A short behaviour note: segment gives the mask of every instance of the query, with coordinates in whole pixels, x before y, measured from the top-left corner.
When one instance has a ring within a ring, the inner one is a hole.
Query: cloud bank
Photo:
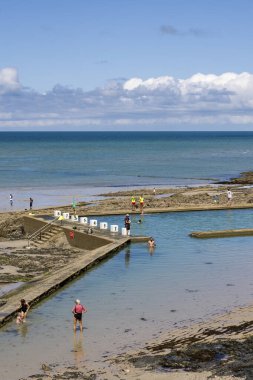
[[[2,68],[0,72],[0,129],[15,129],[52,130],[56,129],[73,130],[91,130],[152,129],[157,130],[161,129],[176,130],[178,126],[185,125],[201,127],[203,125],[216,128],[223,125],[230,125],[239,129],[246,125],[249,129],[253,123],[253,74],[245,72],[240,74],[229,72],[219,75],[199,73],[185,79],[179,79],[169,76],[145,79],[139,78],[122,79],[109,82],[103,87],[86,92],[79,88],[70,88],[57,84],[52,90],[42,93],[25,87],[20,83],[17,70],[13,68]]]

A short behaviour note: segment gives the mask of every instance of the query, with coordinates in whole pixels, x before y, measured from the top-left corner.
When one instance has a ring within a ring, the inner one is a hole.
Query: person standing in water
[[[156,246],[155,239],[154,241],[153,237],[150,237],[148,241],[148,244],[149,248],[154,248]]]
[[[10,206],[13,206],[13,196],[11,193],[9,197],[10,202]]]
[[[150,237],[148,242],[149,252],[151,256],[153,255],[154,251],[154,250],[156,246],[155,239],[154,241],[153,237]]]
[[[30,210],[32,210],[33,204],[33,200],[30,196],[29,200],[30,206]]]
[[[77,322],[79,323],[80,331],[84,330],[83,329],[82,320],[82,314],[87,312],[87,308],[81,304],[79,299],[76,299],[75,304],[75,305],[72,310],[72,312],[74,316],[74,321],[73,319],[74,327],[74,331],[76,331],[77,323]]]
[[[20,312],[18,315],[16,322],[18,324],[25,322],[28,311],[30,307],[29,304],[24,300],[26,299],[21,299],[20,302],[21,303]]]

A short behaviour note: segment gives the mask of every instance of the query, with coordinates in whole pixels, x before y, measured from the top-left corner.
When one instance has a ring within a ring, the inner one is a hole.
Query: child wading
[[[77,299],[75,302],[75,306],[73,307],[72,312],[74,315],[74,321],[73,319],[74,325],[74,331],[76,331],[77,324],[77,320],[79,323],[80,330],[81,332],[83,328],[82,321],[82,314],[87,312],[87,311],[86,307],[81,304],[80,302],[81,301]]]
[[[26,299],[21,299],[20,302],[21,303],[20,312],[17,317],[16,322],[18,324],[25,322],[26,317],[29,309],[30,308],[29,304],[24,300]]]

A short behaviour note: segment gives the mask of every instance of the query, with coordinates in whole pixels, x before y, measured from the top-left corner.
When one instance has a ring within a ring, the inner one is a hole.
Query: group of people
[[[73,316],[73,321],[74,331],[76,331],[77,327],[77,323],[79,324],[79,328],[81,332],[83,330],[82,317],[83,313],[87,313],[87,308],[83,305],[81,303],[79,299],[76,299],[75,304],[75,305],[72,310]],[[20,302],[20,310],[17,316],[16,321],[17,324],[22,324],[27,321],[26,320],[27,315],[30,308],[30,306],[26,301],[25,299],[21,299]]]
[[[131,222],[129,214],[126,214],[125,218],[124,219],[124,224],[127,231],[127,235],[130,236]],[[148,244],[149,248],[154,248],[156,246],[155,239],[154,241],[153,237],[150,237],[148,241]],[[141,224],[142,223],[142,219],[139,219],[137,222],[137,224]]]
[[[13,205],[14,199],[13,194],[10,193],[9,198],[11,208]],[[30,210],[32,210],[33,204],[33,198],[30,197],[29,200],[29,206]]]
[[[143,214],[144,206],[144,196],[142,195],[140,195],[139,200],[139,205],[141,214]],[[136,197],[133,195],[131,198],[132,211],[136,211],[136,210],[138,207],[136,203]],[[155,195],[156,197],[156,188],[154,187],[152,192],[154,197]]]
[[[144,204],[144,198],[142,194],[139,198],[139,205],[141,214],[143,214]],[[138,207],[136,203],[136,199],[135,196],[132,196],[131,199],[132,211],[135,211]]]

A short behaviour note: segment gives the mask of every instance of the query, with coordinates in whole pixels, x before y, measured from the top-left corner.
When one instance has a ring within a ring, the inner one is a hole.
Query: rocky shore
[[[252,185],[253,183],[253,173],[252,171],[248,171],[246,172],[242,172],[239,177],[233,178],[232,178],[228,181],[218,182],[221,184],[235,184]]]
[[[252,337],[253,315],[253,308],[249,307],[236,310],[214,320],[192,326],[174,330],[162,336],[155,342],[151,342],[137,352],[128,352],[118,357],[106,358],[94,368],[88,367],[77,368],[59,363],[50,364],[44,363],[38,374],[29,377],[29,379],[57,380],[70,379],[104,380],[117,379],[139,379],[201,380],[215,378],[227,380],[238,378],[249,380],[253,378],[253,341]],[[253,183],[253,172],[243,173],[240,179],[232,179],[229,183],[233,192],[233,201],[228,204],[226,191],[228,186],[223,184],[198,187],[156,189],[156,195],[149,189],[145,189],[103,194],[103,199],[88,203],[81,203],[77,205],[76,213],[80,215],[97,215],[133,213],[139,214],[138,197],[143,194],[145,202],[144,211],[146,213],[162,210],[172,211],[183,210],[187,211],[195,207],[202,209],[244,207],[253,207],[253,188],[244,186]],[[17,282],[27,282],[35,279],[38,280],[52,271],[57,260],[58,267],[64,267],[79,251],[69,246],[63,235],[41,247],[28,250],[26,248],[23,218],[29,211],[0,214],[0,283]],[[33,214],[53,214],[52,208],[42,210],[34,210]],[[136,196],[137,204],[136,210],[132,211],[131,206],[131,195]],[[0,308],[8,295],[0,295]],[[71,206],[59,207],[59,210],[72,211]]]

